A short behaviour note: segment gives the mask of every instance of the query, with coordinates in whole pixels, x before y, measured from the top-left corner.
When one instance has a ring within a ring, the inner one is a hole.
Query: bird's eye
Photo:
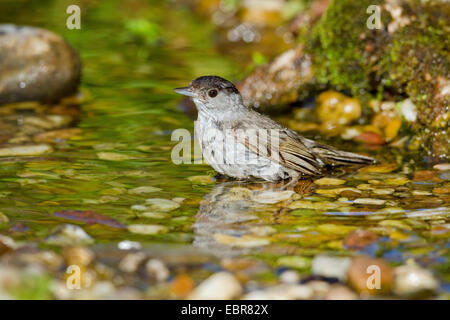
[[[208,91],[208,93],[209,97],[213,98],[217,96],[218,92],[216,89],[212,89]]]

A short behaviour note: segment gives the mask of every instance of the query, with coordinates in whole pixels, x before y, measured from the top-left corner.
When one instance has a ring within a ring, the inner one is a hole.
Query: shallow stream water
[[[450,172],[436,170],[419,162],[420,158],[383,148],[372,152],[351,144],[315,137],[335,146],[381,158],[383,165],[364,169],[340,169],[326,176],[336,179],[329,185],[318,185],[312,180],[302,181],[294,191],[278,191],[275,185],[215,180],[212,168],[205,164],[173,164],[170,151],[177,142],[171,141],[171,132],[179,127],[193,131],[193,119],[179,109],[180,98],[172,90],[200,75],[217,74],[230,79],[239,79],[244,66],[239,56],[220,54],[215,47],[213,28],[182,6],[126,1],[88,1],[80,30],[68,30],[65,26],[65,8],[71,1],[30,2],[27,8],[13,1],[1,3],[0,21],[44,27],[62,35],[79,51],[83,61],[83,77],[80,97],[67,101],[56,108],[29,103],[10,106],[4,109],[2,147],[22,144],[11,138],[22,137],[23,144],[32,144],[36,134],[56,129],[28,118],[50,121],[47,114],[56,114],[68,118],[66,127],[79,129],[69,132],[67,138],[52,140],[53,152],[35,157],[0,157],[0,210],[10,221],[0,224],[0,232],[21,244],[30,244],[59,252],[59,245],[46,241],[60,224],[68,223],[80,226],[93,240],[89,245],[105,263],[118,260],[124,255],[117,245],[140,243],[141,248],[181,270],[192,270],[194,280],[204,279],[207,273],[225,268],[222,258],[248,258],[251,263],[228,268],[242,269],[245,278],[256,282],[256,286],[275,282],[281,271],[291,267],[308,276],[313,258],[320,254],[351,256],[362,253],[383,258],[387,262],[398,265],[411,258],[436,274],[442,290],[448,292],[449,181]],[[127,21],[138,18],[138,14],[154,22],[157,36],[151,39],[140,38],[126,27]],[[376,239],[363,248],[353,249],[348,235],[359,229],[376,235]],[[128,228],[134,225],[155,225],[161,227],[155,231]],[[94,216],[91,221],[73,210],[90,211],[103,216]],[[140,286],[129,279],[129,286]]]

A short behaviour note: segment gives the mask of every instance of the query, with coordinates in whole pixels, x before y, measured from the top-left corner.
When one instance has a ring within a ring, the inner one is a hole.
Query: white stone
[[[145,202],[151,206],[151,209],[159,211],[171,211],[176,209],[180,207],[179,203],[172,200],[159,198],[155,198],[151,199],[147,199]]]
[[[202,282],[199,286],[195,288],[189,296],[188,299],[197,300],[226,300],[236,298],[242,293],[242,289],[241,285],[237,279],[230,273],[226,272],[219,272],[214,274]]]
[[[395,275],[394,285],[393,289],[394,293],[400,296],[411,296],[426,295],[432,293],[437,289],[439,284],[430,271],[422,268],[416,264],[411,260],[409,260],[406,265],[398,267],[394,269],[394,277]]]
[[[328,256],[324,255],[319,255],[314,258],[312,262],[312,272],[313,274],[331,278],[336,278],[343,282],[345,282],[347,278],[347,271],[350,266],[351,262],[351,258],[345,258]]]

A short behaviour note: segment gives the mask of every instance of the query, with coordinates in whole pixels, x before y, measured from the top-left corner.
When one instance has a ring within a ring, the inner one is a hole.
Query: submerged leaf
[[[125,228],[125,226],[116,220],[106,216],[94,212],[90,210],[83,211],[79,210],[62,210],[64,211],[55,212],[54,214],[55,216],[72,220],[84,222],[88,224],[100,224],[105,225],[116,228]]]

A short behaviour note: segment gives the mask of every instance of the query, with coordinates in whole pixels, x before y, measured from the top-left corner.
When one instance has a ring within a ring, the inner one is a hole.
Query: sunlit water
[[[106,1],[86,6],[87,12],[82,14],[82,30],[66,30],[65,25],[65,8],[71,1],[46,2],[48,6],[35,3],[24,6],[12,2],[1,2],[0,21],[45,27],[61,34],[79,50],[83,61],[81,116],[72,126],[82,129],[80,134],[54,145],[55,151],[45,156],[0,159],[0,210],[10,218],[9,224],[1,226],[1,232],[17,240],[41,244],[55,227],[63,223],[79,224],[100,246],[113,247],[122,240],[138,241],[145,246],[175,244],[193,246],[192,250],[218,256],[253,255],[277,269],[281,258],[287,256],[301,256],[308,260],[320,253],[329,252],[341,255],[354,254],[342,243],[347,234],[356,229],[371,230],[383,236],[362,251],[370,255],[381,256],[391,262],[402,263],[411,257],[440,274],[443,286],[448,275],[448,195],[434,192],[436,188],[448,188],[449,172],[436,172],[425,178],[414,178],[416,171],[427,169],[422,165],[408,164],[409,157],[403,158],[386,149],[371,154],[391,163],[401,159],[397,169],[387,173],[343,171],[333,174],[347,181],[344,185],[323,187],[304,182],[294,195],[281,201],[265,201],[258,193],[278,190],[277,186],[263,185],[266,191],[244,182],[206,181],[189,177],[214,175],[208,165],[189,164],[175,165],[171,160],[171,150],[176,142],[171,141],[172,130],[179,128],[193,129],[193,120],[177,108],[180,99],[171,89],[183,85],[199,75],[216,74],[232,79],[242,76],[239,57],[221,55],[214,48],[211,29],[182,6],[168,10],[167,6],[128,1]],[[156,235],[142,235],[100,224],[87,224],[54,215],[64,210],[89,210],[113,218],[126,226],[134,224],[156,224],[168,227],[168,233]],[[155,21],[160,27],[158,39],[153,43],[140,40],[124,27],[126,21],[139,16]],[[133,206],[144,205],[149,198],[184,199],[176,210],[145,217]],[[336,196],[319,195],[314,189],[334,189],[343,187],[358,189]],[[127,160],[114,161],[100,159],[102,154],[110,152],[127,156]],[[141,185],[161,188],[151,193],[136,194],[129,191]],[[408,179],[405,184],[385,183],[386,179]],[[384,200],[376,203],[358,203],[357,198]],[[351,144],[342,147],[359,151]]]

